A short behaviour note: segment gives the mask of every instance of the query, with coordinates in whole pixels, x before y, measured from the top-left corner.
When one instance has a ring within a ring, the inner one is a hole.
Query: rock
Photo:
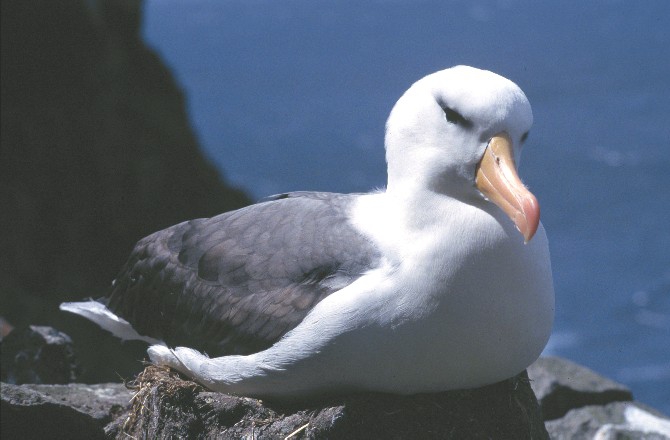
[[[1,381],[13,384],[33,383],[40,384],[63,384],[76,381],[81,369],[75,357],[72,341],[69,336],[51,327],[41,326],[30,326],[13,330],[2,340],[1,375]]]
[[[554,357],[541,358],[528,368],[531,385],[540,403],[550,437],[557,440],[580,439],[614,440],[619,439],[650,439],[655,440],[670,439],[670,419],[660,413],[637,402],[633,402],[633,396],[629,389],[584,367],[563,359]]]
[[[142,0],[96,0],[56,2],[49,0],[2,0],[0,13],[2,94],[0,117],[0,302],[3,316],[18,328],[37,322],[67,331],[81,349],[85,343],[91,350],[79,349],[80,360],[85,367],[83,381],[110,381],[136,374],[139,349],[128,354],[103,332],[57,310],[60,302],[103,296],[136,241],[162,228],[192,218],[210,216],[246,205],[251,201],[240,191],[225,184],[220,174],[201,152],[187,116],[184,95],[161,59],[143,43],[140,35]]]
[[[531,381],[531,385],[538,399],[545,421],[560,418],[572,409],[583,407],[589,405],[604,405],[612,402],[633,400],[633,395],[629,389],[586,368],[561,358],[553,357],[545,357],[539,359],[528,368],[528,375]]]
[[[281,438],[304,439],[410,438],[479,439],[595,439],[599,440],[630,439],[670,439],[670,418],[637,402],[611,402],[604,404],[582,406],[583,395],[574,402],[564,401],[565,406],[572,407],[563,417],[543,422],[537,401],[527,378],[524,374],[503,382],[479,389],[407,396],[365,393],[297,402],[266,401],[211,392],[164,367],[148,366],[131,385],[132,391],[120,384],[16,385],[2,384],[2,438],[129,438],[246,438],[269,439]],[[563,359],[549,358],[532,365],[533,376],[556,375],[555,382],[568,383],[585,374],[587,379],[577,389],[585,393],[612,388],[610,381]],[[552,387],[543,388],[550,396]]]
[[[102,295],[137,240],[159,229],[191,218],[215,215],[223,211],[241,207],[250,201],[243,193],[225,185],[216,169],[203,157],[187,117],[184,96],[165,65],[140,39],[141,0],[105,0],[73,1],[59,4],[46,0],[8,0],[2,2],[2,122],[0,160],[0,200],[3,212],[0,223],[3,228],[0,282],[6,296],[12,294],[8,287],[22,288],[34,297],[54,297],[55,304],[65,299]],[[39,321],[32,316],[18,316],[14,308],[2,312],[9,321],[21,326]],[[35,315],[40,311],[26,308],[25,313]]]
[[[7,336],[14,328],[4,317],[0,316],[0,342],[1,342],[3,338]]]
[[[210,392],[164,368],[149,366],[138,378],[135,393],[118,384],[85,385],[79,384],[57,385],[17,385],[2,384],[2,438],[127,438],[205,438],[232,439],[244,438],[271,439],[291,437],[296,439],[317,438],[340,439],[374,438],[517,439],[548,439],[540,416],[539,409],[525,374],[481,389],[409,396],[399,396],[371,393],[339,397],[319,402],[285,403],[271,402]]]
[[[550,421],[546,423],[551,439],[562,440],[658,440],[670,440],[670,419],[636,402],[615,402],[602,406],[587,406],[569,411],[563,418]]]
[[[261,439],[293,438],[298,439],[367,439],[375,438],[394,439],[490,439],[548,439],[538,406],[525,373],[512,379],[479,389],[407,396],[368,393],[332,398],[328,400],[287,404],[226,395],[207,391],[192,382],[179,378],[175,373],[163,368],[149,367],[138,377],[138,394],[131,409],[106,427],[107,434],[119,438],[185,438],[190,437],[228,439],[250,438]]]
[[[107,384],[89,385],[79,384],[57,385],[16,385],[1,383],[1,415],[0,434],[3,439],[101,439],[105,438],[103,427],[129,403],[132,393],[121,384]]]

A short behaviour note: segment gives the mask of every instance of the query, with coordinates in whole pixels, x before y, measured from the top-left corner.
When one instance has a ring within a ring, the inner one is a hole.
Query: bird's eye
[[[460,125],[464,127],[469,127],[473,124],[459,113],[451,108],[445,106],[443,108],[447,121],[453,124]]]
[[[521,136],[520,141],[521,144],[525,143],[526,139],[527,140],[529,133],[530,132],[526,132]]]

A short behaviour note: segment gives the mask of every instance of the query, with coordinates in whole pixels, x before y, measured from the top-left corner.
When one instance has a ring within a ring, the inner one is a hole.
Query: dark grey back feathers
[[[139,333],[165,340],[170,346],[183,345],[204,351],[211,356],[253,353],[267,348],[300,323],[310,310],[325,297],[349,284],[378,264],[379,254],[375,247],[349,224],[348,211],[356,195],[305,192],[284,194],[268,201],[206,219],[188,221],[155,233],[139,241],[115,281],[106,301],[110,310],[129,321]]]

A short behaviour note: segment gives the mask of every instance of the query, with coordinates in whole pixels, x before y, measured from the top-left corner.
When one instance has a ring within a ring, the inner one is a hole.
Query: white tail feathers
[[[59,308],[64,311],[70,312],[86,318],[95,323],[105,330],[110,332],[117,337],[123,340],[141,340],[151,344],[156,344],[165,345],[160,340],[147,336],[140,335],[132,326],[129,322],[111,312],[105,305],[93,300],[79,302],[70,302],[62,303]]]

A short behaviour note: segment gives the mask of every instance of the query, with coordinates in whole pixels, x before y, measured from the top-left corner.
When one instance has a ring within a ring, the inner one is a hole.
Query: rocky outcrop
[[[399,396],[371,393],[333,397],[325,400],[288,403],[265,401],[211,392],[165,368],[147,367],[127,389],[121,384],[82,385],[2,385],[2,438],[41,438],[48,426],[49,438],[100,438],[104,435],[116,438],[257,438],[328,439],[421,438],[470,439],[486,438],[503,439],[670,439],[670,419],[638,402],[628,400],[630,395],[607,393],[608,388],[626,391],[624,387],[585,368],[559,358],[543,358],[529,368],[530,381],[523,375],[480,389],[408,396]],[[538,400],[546,408],[557,411],[546,403],[561,402],[562,417],[542,421]],[[564,386],[546,386],[547,381]],[[590,401],[578,393],[594,397]],[[532,389],[539,390],[537,401]],[[21,432],[20,437],[9,434]]]
[[[301,439],[431,439],[435,438],[454,439],[548,439],[534,395],[524,375],[480,389],[411,396],[399,396],[380,394],[363,394],[337,397],[324,401],[284,403],[263,401],[211,392],[164,369],[149,366],[139,377],[134,385],[132,401],[121,414],[111,399],[99,404],[96,419],[90,409],[83,409],[79,398],[60,399],[63,388],[51,388],[24,385],[20,387],[3,385],[3,421],[8,413],[12,415],[9,427],[3,426],[3,438],[6,429],[28,433],[35,427],[28,416],[40,412],[47,425],[64,416],[66,407],[70,407],[67,413],[68,427],[79,423],[79,434],[86,428],[93,439],[101,433],[101,423],[108,414],[115,414],[115,419],[104,428],[107,435],[116,438],[206,438],[229,439],[247,438],[266,439],[288,438]],[[90,396],[90,386],[71,384],[68,389],[72,396]],[[110,383],[107,393],[119,396],[120,401],[130,396],[130,392],[125,392]],[[17,398],[20,389],[27,397]],[[20,422],[25,424],[22,428],[15,425]],[[24,414],[24,418],[17,418],[16,414]],[[25,403],[32,399],[32,405]]]
[[[551,440],[583,440],[646,439],[655,440],[670,439],[670,418],[634,400],[630,390],[623,385],[602,376],[587,368],[564,359],[553,357],[539,359],[528,368],[528,374],[541,408]]]
[[[587,368],[564,359],[553,357],[545,357],[537,360],[527,371],[532,381],[531,384],[540,404],[544,418],[548,421],[562,417],[572,409],[592,405],[603,405],[613,402],[633,400],[632,392],[626,387],[600,375]]]
[[[45,309],[34,302],[45,298],[55,305],[64,300],[103,294],[136,241],[156,230],[195,217],[210,216],[249,203],[245,195],[224,185],[214,167],[204,159],[189,123],[182,93],[159,58],[143,44],[139,36],[141,4],[140,0],[105,0],[54,2],[47,0],[3,0],[1,16],[2,92],[0,170],[1,239],[0,287],[6,319],[17,327],[43,321]]]
[[[613,402],[608,404],[587,406],[569,411],[564,417],[546,422],[546,426],[551,438],[557,440],[658,440],[670,440],[670,419],[656,411],[636,402]]]
[[[79,384],[57,385],[24,385],[20,386],[2,383],[1,388],[2,399],[0,408],[2,420],[0,427],[0,436],[5,439],[105,439],[104,426],[109,423],[127,406],[133,394],[122,384],[105,384],[89,385]]]
[[[0,360],[0,376],[3,382],[14,384],[32,383],[37,384],[65,384],[77,381],[81,368],[75,356],[71,337],[51,327],[41,326],[29,326],[21,329],[15,329],[1,341],[2,353]]]
[[[162,228],[187,219],[213,215],[248,204],[248,198],[238,190],[226,186],[213,166],[203,157],[186,115],[184,97],[165,65],[140,39],[141,0],[76,0],[61,2],[46,0],[2,0],[1,15],[0,208],[0,301],[2,314],[13,326],[22,327],[35,323],[53,325],[66,331],[75,340],[89,340],[99,353],[114,353],[113,358],[128,357],[136,366],[137,352],[127,355],[118,350],[118,342],[107,344],[102,332],[63,316],[57,307],[61,301],[102,296],[138,239]],[[83,357],[85,381],[113,380],[118,377],[106,361]]]

